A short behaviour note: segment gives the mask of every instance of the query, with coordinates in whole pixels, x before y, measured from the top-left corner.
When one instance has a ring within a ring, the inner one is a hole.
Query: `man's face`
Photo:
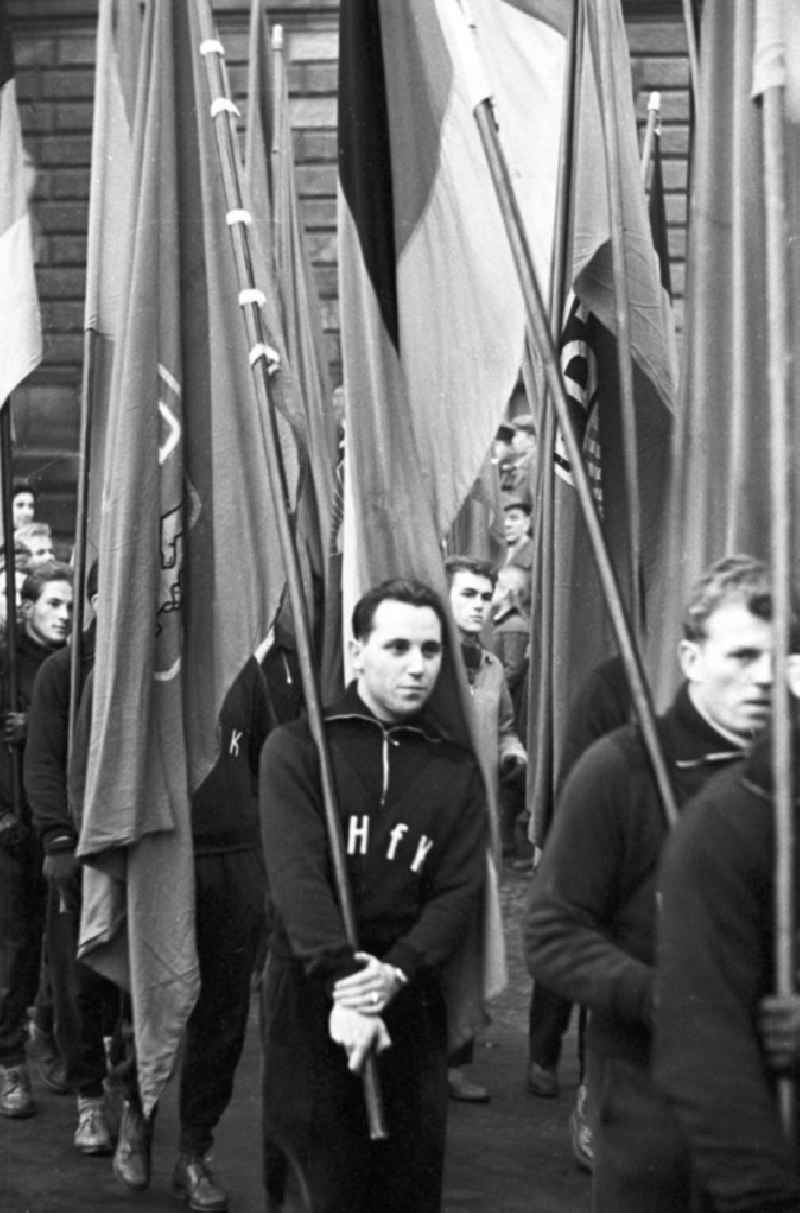
[[[54,559],[54,550],[52,542],[47,536],[43,535],[34,538],[28,546],[29,555],[28,562],[29,567],[52,562]]]
[[[56,646],[62,644],[67,640],[71,626],[73,589],[69,582],[59,580],[45,583],[38,599],[34,603],[26,599],[23,603],[23,612],[28,633],[39,644]]]
[[[478,575],[466,570],[459,570],[454,574],[449,594],[451,608],[455,622],[460,631],[468,635],[478,635],[487,621],[490,613],[493,595],[493,586],[490,578]]]
[[[505,511],[504,518],[504,535],[507,544],[514,545],[529,533],[530,516],[523,510],[518,508],[510,508]]]
[[[442,632],[440,622],[432,607],[417,606],[390,599],[380,602],[375,612],[372,631],[366,639],[352,641],[352,658],[360,697],[378,718],[388,723],[399,721],[416,714],[428,699],[434,688],[442,663]]]
[[[25,491],[16,494],[13,499],[13,515],[14,529],[17,529],[24,525],[28,524],[34,520],[35,508],[35,502],[33,493]]]
[[[742,602],[731,601],[723,604],[708,617],[705,639],[697,641],[681,640],[680,655],[683,671],[689,682],[692,700],[708,721],[745,742],[766,724],[770,712],[773,669],[772,624],[752,614]]]

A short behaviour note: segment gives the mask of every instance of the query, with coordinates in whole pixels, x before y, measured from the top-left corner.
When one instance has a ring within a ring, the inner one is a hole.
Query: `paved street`
[[[518,928],[528,878],[512,873],[502,882],[511,974],[510,986],[492,1008],[492,1023],[477,1050],[472,1075],[492,1089],[492,1102],[483,1106],[451,1105],[445,1196],[445,1213],[588,1213],[589,1181],[572,1162],[566,1129],[576,1076],[574,1032],[568,1039],[561,1071],[562,1093],[556,1100],[535,1099],[525,1091],[526,1029],[529,984],[521,961]],[[170,1195],[169,1184],[176,1139],[176,1089],[172,1083],[160,1108],[156,1130],[151,1189],[143,1194],[128,1193],[112,1178],[109,1159],[84,1159],[73,1150],[74,1101],[48,1093],[36,1079],[35,1092],[40,1110],[36,1117],[22,1122],[0,1121],[0,1212],[5,1213],[132,1213],[175,1213],[181,1207]],[[234,1101],[219,1128],[213,1163],[220,1179],[232,1194],[231,1213],[263,1213],[260,1173],[259,1049],[254,1005],[245,1054],[239,1069]]]

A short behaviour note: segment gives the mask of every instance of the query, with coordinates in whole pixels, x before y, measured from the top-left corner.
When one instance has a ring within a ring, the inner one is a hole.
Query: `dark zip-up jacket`
[[[800,1176],[780,1121],[774,1083],[765,1065],[756,1026],[758,1004],[773,988],[775,834],[769,737],[758,741],[751,757],[712,780],[687,808],[666,849],[660,882],[662,892],[654,1048],[654,1077],[671,1101],[685,1133],[697,1174],[719,1213],[754,1213],[800,1209]],[[794,894],[800,905],[800,882],[795,863]],[[800,754],[795,733],[794,770],[797,778]],[[795,829],[800,823],[800,802],[795,800]]]
[[[24,780],[35,828],[45,853],[74,849],[77,841],[75,826],[68,806],[66,773],[67,769],[72,646],[66,645],[49,656],[41,665],[36,676],[28,722],[28,734],[24,759]],[[81,693],[94,661],[96,627],[93,623],[83,636],[79,677]]]
[[[17,672],[18,701],[14,710],[28,713],[30,709],[37,673],[44,662],[52,655],[61,651],[37,642],[21,626],[17,642]],[[12,765],[15,760],[10,746],[0,742],[0,812],[10,812],[14,810],[12,773]],[[0,707],[4,712],[11,707],[8,701],[8,661],[7,650],[5,646],[0,652]],[[30,825],[30,808],[23,780],[23,802],[22,809],[23,819]]]
[[[604,1057],[619,1057],[643,1066],[649,1059],[656,920],[656,878],[667,827],[639,729],[630,724],[595,742],[576,764],[564,787],[540,866],[533,881],[524,926],[526,957],[532,975],[553,991],[591,1009],[589,1045]],[[684,685],[670,709],[657,723],[678,806],[684,804],[717,771],[740,757],[742,752],[721,736],[695,711]]]
[[[396,725],[384,725],[365,707],[352,683],[343,699],[324,714],[360,947],[399,967],[411,981],[420,970],[436,970],[450,957],[471,921],[483,886],[487,837],[485,795],[479,770],[472,754],[444,737],[422,715]],[[296,957],[308,975],[332,982],[358,968],[346,936],[333,884],[320,787],[318,755],[305,719],[273,731],[263,750],[260,777],[260,808],[265,860],[274,913],[273,954]]]

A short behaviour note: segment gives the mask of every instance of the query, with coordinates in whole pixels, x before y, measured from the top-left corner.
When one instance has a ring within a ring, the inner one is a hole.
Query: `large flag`
[[[452,0],[398,4],[377,0],[352,0],[342,6],[340,48],[340,291],[345,388],[347,455],[345,487],[345,600],[385,575],[416,572],[442,587],[441,545],[478,475],[519,374],[525,341],[523,305],[505,232],[473,116],[473,82],[465,77],[452,23],[463,19]],[[520,200],[541,279],[547,282],[553,229],[564,36],[515,4],[484,2],[473,6]]]
[[[676,433],[669,508],[664,520],[666,552],[660,614],[651,657],[660,699],[665,701],[678,679],[674,651],[686,598],[694,581],[710,562],[728,553],[743,552],[769,559],[770,479],[765,215],[761,91],[777,69],[786,88],[787,120],[785,129],[789,218],[786,251],[790,289],[792,377],[790,390],[796,403],[800,397],[800,266],[800,108],[796,66],[800,60],[800,18],[794,4],[769,4],[785,23],[784,33],[756,57],[756,5],[707,0],[703,8],[699,101],[695,132],[688,248],[689,273],[686,297],[680,414]],[[800,496],[793,492],[794,534],[800,534]]]
[[[151,1109],[171,1071],[183,1027],[197,993],[190,798],[217,756],[217,715],[225,690],[271,626],[284,579],[265,470],[264,450],[239,308],[222,183],[200,43],[197,5],[150,4],[146,7],[135,109],[131,198],[124,230],[130,233],[118,343],[113,364],[107,447],[116,457],[106,466],[100,532],[100,586],[93,710],[80,853],[96,880],[85,884],[80,955],[102,973],[131,986],[140,1084],[146,1109]],[[285,459],[292,452],[284,425]],[[280,393],[280,370],[272,385]]]
[[[571,280],[574,289],[560,340],[562,376],[606,542],[629,611],[632,580],[620,392],[613,264],[607,196],[607,135],[615,125],[619,138],[626,277],[628,284],[635,406],[642,564],[636,574],[645,590],[645,613],[649,613],[659,556],[657,535],[666,494],[674,380],[670,312],[665,309],[658,259],[654,249],[641,177],[627,40],[618,0],[588,7],[579,88],[573,184],[574,227]],[[561,436],[557,437],[555,455],[553,633],[544,652],[534,618],[530,707],[531,763],[529,773],[533,838],[540,844],[548,828],[569,701],[594,667],[615,650],[615,642]],[[612,53],[615,111],[604,115],[599,99],[600,20],[607,20]],[[552,675],[541,695],[542,670],[551,661]]]
[[[0,0],[0,407],[4,404],[12,390],[40,363],[42,355],[41,325],[34,271],[33,241],[26,182],[30,175],[26,167],[16,97],[11,36],[5,0]]]
[[[87,534],[87,566],[98,553],[101,495],[113,357],[119,336],[130,240],[126,225],[133,183],[133,127],[142,21],[141,7],[121,0],[101,0],[98,11],[95,84],[92,131],[91,177],[87,250],[84,328],[88,335],[84,389],[88,394],[86,405],[91,419],[91,445]]]
[[[269,30],[263,0],[251,0],[248,85],[248,109],[245,163],[248,192],[264,257],[273,264],[279,296],[282,333],[290,366],[296,378],[303,415],[305,470],[298,503],[298,535],[320,589],[324,591],[326,625],[339,622],[338,600],[340,593],[339,560],[331,554],[338,447],[338,436],[322,326],[321,308],[298,201],[288,90],[288,78],[281,27],[277,27],[274,49],[269,51]],[[317,626],[317,638],[324,636],[321,683],[326,697],[334,692],[341,660],[341,635],[339,626],[320,626],[321,593],[314,595],[309,588],[309,608]]]

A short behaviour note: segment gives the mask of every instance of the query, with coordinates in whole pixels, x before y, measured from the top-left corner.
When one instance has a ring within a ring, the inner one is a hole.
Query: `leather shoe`
[[[35,1107],[32,1094],[30,1077],[26,1063],[9,1066],[0,1066],[0,1115],[11,1118],[26,1118],[34,1115]]]
[[[228,1208],[228,1195],[215,1181],[208,1165],[203,1158],[180,1153],[175,1165],[172,1181],[173,1191],[179,1196],[188,1201],[189,1208],[197,1213],[224,1213]]]
[[[117,1178],[128,1187],[135,1190],[142,1190],[148,1188],[150,1181],[150,1156],[151,1134],[150,1126],[143,1115],[141,1108],[129,1101],[124,1101],[117,1144],[112,1163],[112,1171]]]
[[[460,1068],[448,1068],[448,1085],[449,1097],[455,1101],[473,1103],[486,1103],[490,1101],[490,1093],[486,1088],[472,1081],[466,1077]]]
[[[532,1061],[528,1068],[527,1084],[529,1091],[533,1094],[543,1098],[555,1098],[559,1092],[559,1085],[557,1075],[554,1069],[550,1069]]]

